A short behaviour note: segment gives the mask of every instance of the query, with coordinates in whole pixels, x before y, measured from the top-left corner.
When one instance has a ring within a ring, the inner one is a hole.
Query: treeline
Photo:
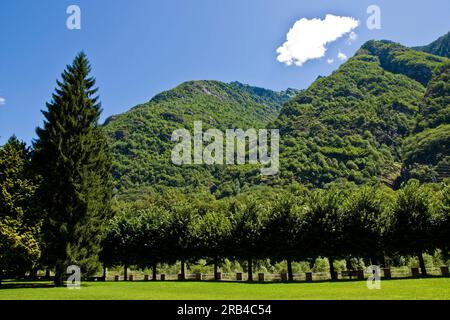
[[[384,186],[367,186],[344,189],[340,188],[320,189],[293,193],[287,192],[259,195],[255,192],[208,203],[173,194],[163,195],[138,205],[125,205],[109,224],[101,258],[105,266],[124,266],[126,280],[128,267],[132,265],[142,268],[151,267],[155,281],[158,263],[174,264],[177,260],[181,262],[180,278],[185,279],[185,262],[205,259],[214,265],[215,278],[220,264],[226,258],[247,262],[248,280],[253,280],[254,260],[269,259],[273,262],[288,261],[288,280],[293,280],[292,261],[312,261],[319,257],[326,257],[329,261],[331,279],[337,278],[332,262],[338,259],[363,258],[373,264],[384,264],[384,257],[394,255],[417,256],[423,276],[427,274],[422,253],[432,253],[439,248],[448,259],[450,244],[450,186],[446,183],[421,185],[418,181],[412,180],[396,192]]]

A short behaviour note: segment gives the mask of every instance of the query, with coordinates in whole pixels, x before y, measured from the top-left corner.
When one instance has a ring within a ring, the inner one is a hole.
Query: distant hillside
[[[224,130],[228,128],[260,128],[275,120],[283,103],[300,91],[292,89],[282,92],[276,92],[235,82],[228,84],[217,81],[189,81],[173,89],[163,92],[157,95],[147,103],[135,107],[123,114],[111,117],[104,124],[109,137],[114,157],[113,175],[116,181],[117,192],[121,194],[137,194],[144,193],[154,188],[167,187],[208,190],[220,184],[224,188],[224,183],[231,181],[230,185],[234,188],[234,175],[245,175],[246,170],[256,170],[250,166],[236,168],[230,167],[224,168],[194,165],[179,167],[171,163],[170,156],[174,143],[170,141],[172,132],[177,129],[186,128],[192,132],[194,121],[203,121],[204,129],[212,127]],[[235,170],[236,174],[229,172]]]
[[[128,198],[136,198],[145,193],[167,188],[176,188],[186,192],[208,191],[219,197],[224,197],[258,185],[283,186],[295,183],[318,187],[323,187],[330,183],[350,181],[358,184],[380,181],[395,187],[411,177],[426,181],[436,181],[450,174],[450,60],[444,57],[412,49],[390,41],[367,41],[356,54],[328,77],[319,77],[308,89],[301,91],[290,89],[278,92],[234,82],[228,84],[216,81],[191,81],[157,95],[147,103],[137,106],[125,113],[108,119],[105,125],[114,155],[114,173],[117,195]],[[175,144],[169,140],[174,129],[187,128],[192,132],[193,122],[202,120],[205,128],[213,127],[223,130],[230,128],[279,128],[281,134],[280,157],[280,173],[274,177],[262,177],[256,165],[232,166],[217,166],[195,165],[178,167],[171,163],[170,152]]]
[[[425,46],[415,47],[413,49],[421,51],[428,53],[445,57],[450,58],[450,32],[447,33],[447,34],[439,38],[428,45]]]
[[[416,129],[416,133],[406,139],[403,146],[403,158],[404,162],[403,175],[405,179],[410,178],[417,178],[424,181],[438,181],[444,178],[450,178],[450,62],[447,62],[435,71],[435,75],[430,82],[420,106],[420,112]]]
[[[433,98],[434,86],[441,86],[433,80],[441,71],[448,59],[413,50],[389,41],[369,41],[359,50],[357,54],[331,75],[317,80],[307,89],[285,105],[275,123],[276,127],[283,128],[281,161],[282,167],[279,182],[284,184],[295,181],[316,186],[321,186],[340,180],[358,183],[380,180],[392,185],[401,178],[402,158],[402,147],[404,139],[417,132],[419,120],[425,122],[437,115],[434,111],[431,116],[427,111],[428,100],[440,101],[447,93],[442,92]],[[448,115],[448,110],[442,109],[443,113]],[[423,99],[427,91],[428,98]]]
[[[380,65],[382,68],[393,73],[403,74],[419,82],[423,85],[426,86],[433,76],[433,70],[448,59],[441,57],[416,51],[393,42],[385,41],[369,41],[359,50],[358,54],[366,54],[375,56],[379,59]]]

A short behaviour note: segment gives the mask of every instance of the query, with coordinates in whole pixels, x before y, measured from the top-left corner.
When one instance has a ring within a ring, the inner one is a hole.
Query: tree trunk
[[[58,287],[62,287],[63,285],[63,273],[59,270],[58,269],[55,271],[54,282],[55,286]]]
[[[442,257],[444,261],[450,260],[450,247],[447,247],[447,249],[444,245],[441,249]]]
[[[217,257],[215,257],[214,260],[213,265],[214,263],[214,280],[217,281],[218,281],[218,277],[217,272],[218,274],[218,268]]]
[[[184,282],[185,278],[185,262],[183,257],[181,260],[181,280],[183,280]]]
[[[103,267],[103,281],[107,281],[106,280],[107,269],[105,265]]]
[[[348,258],[344,261],[346,261],[346,266],[347,270],[353,270],[352,262],[351,262],[350,258]]]
[[[251,282],[253,281],[253,271],[252,258],[249,258],[248,261],[248,281]]]
[[[63,286],[64,282],[63,280],[64,272],[65,271],[64,268],[63,264],[58,262],[56,265],[55,270],[54,282],[55,286],[59,287]]]
[[[45,272],[45,279],[47,279],[47,281],[50,277],[50,270],[47,268]]]
[[[427,276],[427,273],[425,264],[422,252],[420,251],[418,254],[418,258],[421,271],[422,276]]]
[[[157,264],[155,261],[152,266],[152,281],[156,281],[157,279]]]
[[[287,265],[288,277],[288,281],[293,281],[293,274],[292,265],[292,261],[289,257],[289,259],[287,259]]]
[[[334,258],[330,256],[328,259],[329,261],[330,271],[331,279],[333,280],[337,280],[337,279],[334,267]]]
[[[126,263],[124,266],[124,281],[128,281],[128,266]]]

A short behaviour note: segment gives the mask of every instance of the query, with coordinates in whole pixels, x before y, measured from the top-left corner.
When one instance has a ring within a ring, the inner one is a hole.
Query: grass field
[[[407,299],[450,299],[450,278],[428,278],[426,279],[414,279],[388,280],[382,281],[380,290],[369,290],[364,281],[352,281],[301,283],[247,283],[225,282],[177,282],[173,281],[159,282],[106,282],[84,283],[80,289],[54,288],[50,282],[4,282],[0,288],[0,300],[33,300],[37,299],[52,300],[120,300],[124,299],[153,300],[269,300],[339,299],[386,299],[390,300]]]

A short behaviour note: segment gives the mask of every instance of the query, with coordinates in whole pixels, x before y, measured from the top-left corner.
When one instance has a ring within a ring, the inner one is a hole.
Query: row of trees
[[[181,278],[185,279],[185,262],[206,258],[214,266],[215,276],[221,262],[226,258],[247,261],[248,279],[253,280],[253,261],[259,259],[270,259],[274,262],[287,260],[289,280],[293,280],[292,262],[313,260],[317,257],[329,258],[331,278],[335,278],[333,263],[334,259],[365,258],[375,264],[382,264],[385,255],[393,254],[418,256],[422,274],[426,275],[423,252],[432,252],[437,248],[448,254],[450,246],[450,187],[445,184],[422,185],[413,180],[396,192],[386,187],[361,187],[346,190],[335,188],[300,193],[296,195],[286,192],[279,193],[268,198],[255,193],[242,195],[232,199],[211,202],[207,205],[187,199],[173,200],[171,196],[162,197],[140,208],[129,206],[112,219],[103,246],[102,260],[106,266],[125,265],[125,279],[127,268],[131,265],[153,268],[153,279],[156,279],[157,264],[181,262]]]

